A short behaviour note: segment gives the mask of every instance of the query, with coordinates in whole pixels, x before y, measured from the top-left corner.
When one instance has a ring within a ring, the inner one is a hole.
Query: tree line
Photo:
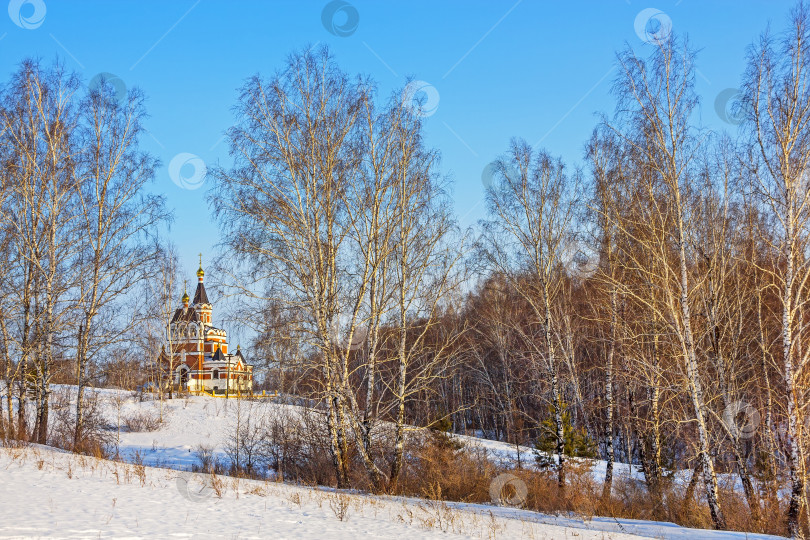
[[[600,496],[607,505],[617,494],[616,463],[638,466],[654,506],[666,506],[674,470],[692,471],[685,491],[698,499],[717,529],[728,527],[728,499],[721,478],[738,478],[751,521],[761,530],[771,530],[770,516],[781,514],[785,532],[797,538],[807,532],[809,509],[806,487],[808,339],[805,310],[810,284],[810,183],[810,92],[807,6],[798,4],[782,33],[766,32],[748,49],[736,112],[742,122],[736,133],[715,133],[700,124],[694,49],[686,37],[669,34],[638,52],[628,46],[616,54],[615,111],[603,113],[584,147],[582,169],[516,137],[492,167],[492,183],[486,187],[486,216],[475,229],[461,230],[451,209],[450,184],[441,172],[439,152],[425,142],[423,106],[405,88],[382,97],[372,79],[346,74],[325,47],[295,52],[275,75],[250,77],[240,89],[227,137],[232,163],[209,169],[214,181],[208,200],[222,230],[222,292],[238,301],[231,318],[255,331],[254,353],[271,387],[308,398],[321,414],[332,483],[396,493],[418,432],[427,428],[495,439],[515,445],[518,466],[538,464],[552,474],[559,494],[565,494],[582,456],[597,455],[607,463]],[[170,218],[162,198],[148,189],[159,163],[139,146],[145,115],[142,95],[134,89],[121,101],[109,84],[87,89],[65,67],[26,60],[0,90],[0,239],[6,259],[0,267],[0,352],[4,374],[3,434],[48,444],[49,396],[56,366],[68,365],[67,381],[77,386],[70,447],[84,452],[84,389],[99,366],[131,365],[133,343],[161,388],[167,377],[156,362],[160,347],[174,347],[166,328],[177,293],[177,258],[160,232]]]
[[[790,536],[801,536],[807,528],[806,431],[808,336],[806,306],[810,273],[810,188],[808,181],[810,94],[807,6],[799,3],[782,33],[765,32],[748,50],[735,116],[743,120],[737,133],[717,133],[698,121],[700,100],[695,90],[696,53],[686,37],[667,35],[639,53],[628,46],[616,54],[615,111],[603,114],[585,145],[583,169],[572,168],[548,152],[515,138],[493,167],[493,182],[486,190],[487,214],[475,231],[461,231],[447,207],[448,186],[438,171],[437,154],[424,144],[421,108],[399,91],[381,100],[372,81],[344,73],[325,49],[295,53],[281,72],[247,81],[238,99],[236,125],[227,133],[234,165],[217,169],[214,206],[230,254],[222,266],[232,271],[232,292],[247,300],[240,317],[259,332],[255,343],[277,387],[318,399],[325,406],[336,485],[347,486],[352,471],[363,470],[377,490],[396,488],[408,431],[430,426],[507,441],[551,450],[559,490],[566,489],[573,436],[592,440],[607,465],[602,497],[611,498],[616,462],[640,465],[651,497],[661,505],[673,470],[692,470],[689,492],[699,491],[716,529],[728,527],[718,474],[739,479],[748,511],[756,524],[778,511]]]

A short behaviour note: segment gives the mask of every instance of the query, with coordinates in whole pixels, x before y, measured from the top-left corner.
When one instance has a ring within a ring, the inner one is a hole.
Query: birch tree
[[[608,330],[605,339],[605,378],[606,434],[605,438],[606,456],[606,469],[603,487],[603,497],[607,498],[611,494],[615,456],[613,441],[615,436],[614,415],[615,409],[614,378],[615,360],[619,338],[619,313],[617,247],[617,231],[615,225],[618,201],[614,194],[624,183],[622,161],[619,145],[610,132],[602,133],[596,130],[587,148],[587,155],[590,161],[593,178],[593,200],[592,205],[596,208],[591,213],[595,219],[599,236],[599,243],[602,261],[598,269],[597,279],[604,273],[604,279],[598,280],[605,284],[608,307]]]
[[[808,180],[808,167],[810,160],[810,18],[806,4],[800,3],[791,13],[789,29],[779,37],[766,33],[750,49],[743,87],[744,97],[742,111],[747,120],[747,128],[756,159],[750,167],[751,186],[755,199],[773,218],[777,229],[775,250],[778,255],[778,264],[764,268],[778,288],[781,315],[780,334],[781,347],[780,374],[786,405],[785,457],[790,481],[790,493],[786,519],[789,534],[793,537],[804,536],[799,524],[800,508],[805,489],[805,478],[800,445],[800,423],[804,392],[797,386],[810,359],[810,348],[800,346],[807,338],[807,331],[801,315],[807,304],[807,288],[810,277],[810,260],[807,256],[810,238],[808,227],[810,216],[810,184]]]
[[[523,141],[513,140],[508,155],[497,162],[495,179],[487,191],[487,203],[490,219],[482,223],[481,254],[493,270],[503,275],[531,309],[532,323],[525,332],[524,341],[539,369],[537,374],[544,373],[549,377],[551,385],[551,403],[556,431],[556,444],[558,484],[562,490],[565,486],[564,425],[563,420],[564,401],[561,374],[562,358],[557,337],[560,329],[559,306],[564,275],[561,265],[564,250],[572,238],[572,223],[578,201],[575,188],[579,176],[567,174],[562,162],[543,151],[536,151]]]
[[[229,131],[231,151],[236,163],[231,170],[217,172],[220,188],[213,201],[232,251],[244,257],[250,281],[280,301],[300,308],[306,317],[307,342],[321,359],[320,370],[333,464],[338,485],[344,487],[348,478],[348,439],[345,396],[341,393],[349,368],[342,360],[340,344],[332,329],[339,323],[346,296],[362,298],[369,265],[362,263],[350,275],[346,270],[347,237],[351,230],[345,200],[355,197],[360,159],[356,145],[358,119],[365,97],[362,87],[339,70],[326,49],[307,51],[290,56],[286,70],[267,80],[256,75],[245,86],[239,99],[237,124]],[[350,310],[348,343],[355,329],[357,310]],[[341,280],[348,276],[354,277],[351,284]]]
[[[459,268],[464,246],[463,238],[454,234],[454,223],[440,178],[434,170],[437,154],[425,148],[422,138],[420,118],[407,106],[402,105],[392,108],[392,128],[394,137],[393,196],[395,211],[392,258],[393,282],[394,318],[398,331],[396,353],[398,369],[391,388],[394,397],[395,441],[390,477],[391,487],[395,487],[403,465],[405,437],[405,407],[408,399],[422,392],[444,373],[452,346],[459,336],[459,329],[447,328],[440,334],[443,339],[436,339],[435,328],[443,322],[442,315],[459,283]],[[433,334],[429,348],[427,340]]]
[[[684,375],[684,380],[690,400],[699,441],[698,456],[702,463],[705,491],[714,526],[722,530],[727,526],[719,503],[717,480],[711,450],[710,432],[693,322],[694,289],[700,285],[689,278],[692,257],[691,242],[694,231],[690,218],[690,203],[694,196],[695,162],[701,148],[700,141],[690,123],[697,101],[694,91],[694,56],[687,43],[670,36],[655,43],[649,61],[644,60],[628,49],[619,55],[620,73],[616,88],[619,101],[617,122],[623,123],[613,129],[631,149],[641,168],[636,189],[645,199],[650,212],[645,223],[617,221],[622,233],[634,239],[638,249],[630,256],[643,265],[639,257],[646,253],[652,255],[656,274],[647,273],[659,287],[650,309],[658,312],[661,321],[677,337]],[[645,238],[635,232],[647,229],[652,233]]]
[[[3,92],[3,135],[13,154],[6,167],[15,187],[13,196],[14,216],[8,221],[13,229],[14,243],[20,265],[20,315],[17,333],[22,371],[34,379],[28,382],[33,387],[36,401],[35,441],[45,443],[47,438],[51,369],[54,358],[57,336],[65,328],[68,305],[66,295],[73,282],[70,268],[67,263],[75,252],[75,215],[71,212],[75,197],[76,180],[74,174],[76,158],[73,137],[77,122],[75,96],[80,86],[78,79],[58,63],[46,68],[33,61],[24,61]],[[24,403],[27,395],[22,384],[19,396],[19,433],[24,434]]]
[[[88,362],[98,353],[126,336],[137,317],[115,317],[109,324],[99,325],[99,315],[114,306],[130,292],[134,285],[146,278],[159,249],[154,240],[157,226],[167,218],[162,197],[150,194],[145,189],[153,177],[158,161],[138,148],[139,138],[143,133],[143,96],[136,90],[131,90],[127,99],[120,103],[115,99],[115,89],[104,83],[90,91],[82,105],[81,128],[77,138],[81,146],[77,162],[79,216],[78,223],[81,249],[77,263],[80,274],[77,305],[79,324],[76,352],[77,398],[74,444],[78,445],[82,437],[84,410],[83,394],[86,383],[85,374]]]

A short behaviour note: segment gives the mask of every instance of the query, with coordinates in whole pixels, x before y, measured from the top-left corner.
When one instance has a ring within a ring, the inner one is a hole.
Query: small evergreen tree
[[[597,446],[594,440],[589,436],[584,428],[574,428],[571,423],[571,414],[566,405],[563,405],[563,417],[564,454],[571,457],[590,458],[597,458]],[[542,468],[549,468],[556,465],[555,454],[557,442],[556,427],[553,416],[553,408],[549,406],[549,416],[541,424],[541,434],[535,443],[534,453],[537,464]]]
[[[453,437],[450,432],[452,428],[452,421],[448,415],[443,415],[429,425],[430,441],[438,447],[454,450],[459,450],[463,447],[463,443],[459,440]]]

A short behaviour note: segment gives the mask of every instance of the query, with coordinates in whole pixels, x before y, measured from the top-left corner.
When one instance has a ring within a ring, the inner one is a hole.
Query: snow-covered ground
[[[30,447],[23,449],[4,449],[0,454],[3,485],[0,495],[0,537],[54,537],[58,538],[129,537],[181,538],[186,537],[292,538],[307,539],[338,538],[484,538],[496,536],[507,538],[631,538],[627,534],[598,532],[491,516],[475,509],[457,509],[437,504],[362,496],[274,483],[219,477],[212,489],[210,477],[165,469],[145,467],[66,454],[42,447]]]
[[[763,535],[688,529],[667,523],[606,518],[583,519],[540,514],[524,510],[490,505],[434,502],[421,500],[339,493],[325,489],[193,474],[188,471],[197,462],[196,447],[208,445],[224,460],[224,443],[238,415],[257,415],[271,410],[296,415],[302,410],[295,406],[200,397],[139,402],[126,393],[99,389],[105,417],[115,427],[120,419],[137,412],[157,413],[162,406],[165,422],[153,432],[113,432],[123,463],[83,457],[40,446],[0,450],[0,537],[35,536],[39,537],[142,536],[174,537],[201,536],[307,538],[419,538],[431,536],[489,538],[628,538],[633,535],[656,538],[769,538]],[[515,446],[462,436],[466,445],[484,447],[494,458],[504,462],[514,458]],[[596,461],[594,475],[604,466]],[[534,458],[526,448],[526,462]],[[338,519],[345,506],[344,520]],[[132,464],[140,460],[146,467]]]

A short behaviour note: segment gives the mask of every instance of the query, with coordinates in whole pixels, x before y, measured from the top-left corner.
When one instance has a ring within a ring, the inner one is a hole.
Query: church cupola
[[[205,273],[202,267],[202,262],[201,257],[202,259],[202,255],[200,252],[200,262],[199,267],[196,273],[199,282],[202,283],[204,279],[204,275]]]
[[[197,273],[198,279],[198,283],[192,303],[199,316],[201,321],[205,324],[210,325],[212,318],[212,307],[207,295],[203,282],[205,273],[202,267],[202,254],[200,254],[200,265]]]
[[[187,308],[189,307],[189,302],[190,298],[188,294],[187,295],[187,290],[184,290],[184,293],[181,299],[184,307]]]

